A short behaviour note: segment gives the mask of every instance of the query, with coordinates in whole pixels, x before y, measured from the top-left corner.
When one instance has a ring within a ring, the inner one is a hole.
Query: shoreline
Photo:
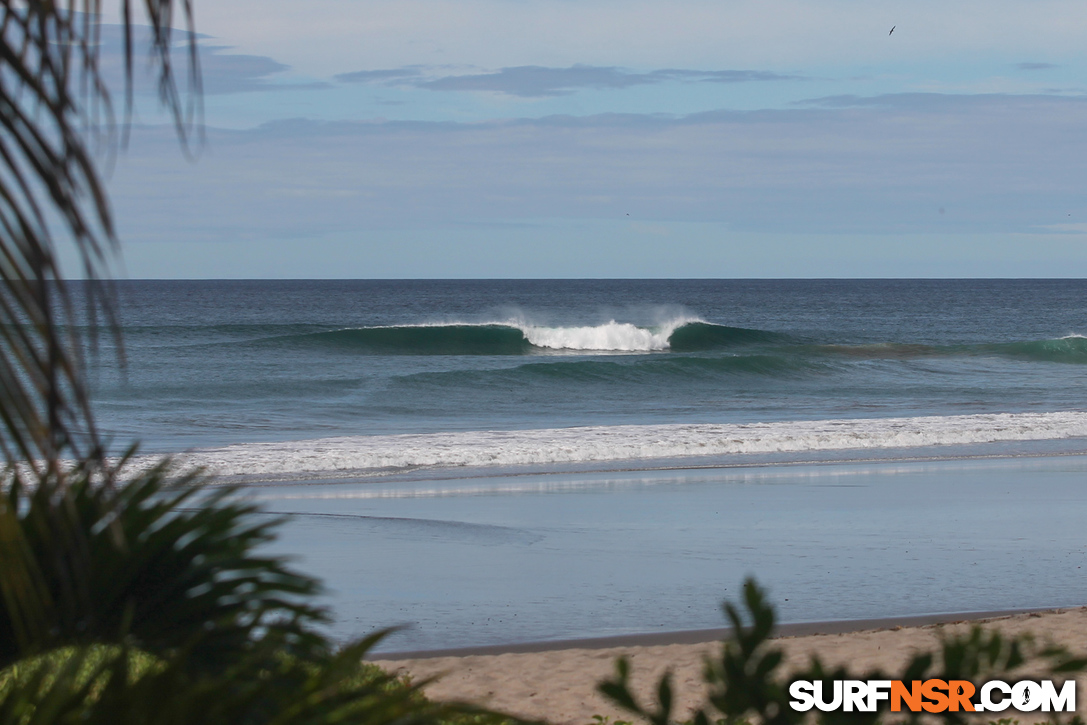
[[[1026,461],[1037,459],[1087,458],[1087,441],[1082,438],[1020,441],[1024,448],[1035,446],[1044,449],[986,452],[981,449],[991,447],[1008,447],[1007,443],[998,441],[968,446],[957,445],[878,449],[850,449],[826,452],[806,458],[769,459],[759,454],[728,455],[726,460],[714,455],[653,459],[624,459],[620,461],[585,462],[580,464],[560,463],[541,465],[454,467],[438,466],[379,472],[339,472],[333,476],[318,472],[300,473],[295,477],[261,478],[249,476],[217,476],[217,483],[247,490],[318,486],[346,486],[366,484],[446,484],[464,481],[480,481],[557,476],[598,476],[603,475],[731,471],[742,469],[802,468],[806,467],[927,463],[961,463]],[[645,466],[633,464],[644,460]],[[183,454],[167,454],[180,458]],[[939,453],[924,453],[936,449]]]
[[[423,689],[433,699],[469,702],[532,721],[546,721],[551,725],[593,725],[596,716],[615,722],[633,720],[630,714],[614,706],[595,691],[598,682],[613,675],[616,657],[626,657],[630,661],[632,691],[639,702],[650,703],[661,674],[671,672],[677,722],[685,719],[707,694],[701,676],[705,656],[717,654],[714,642],[547,649],[538,651],[406,658],[383,655],[370,660],[390,672],[417,680],[429,680]],[[772,643],[783,651],[785,672],[799,670],[815,655],[829,668],[846,665],[856,675],[877,669],[894,674],[918,651],[932,651],[944,636],[964,633],[979,623],[1008,635],[1030,633],[1041,643],[1058,642],[1080,657],[1087,652],[1087,607],[1083,607],[1026,612],[1011,615],[912,625],[892,625],[893,620],[853,620],[852,625],[861,626],[874,621],[891,626],[845,632],[789,635],[782,626]],[[987,717],[983,722],[1009,716],[1023,724],[1053,720],[1053,713],[1008,711],[996,717]],[[1079,697],[1077,713],[1087,713],[1087,698]],[[1077,677],[1077,688],[1082,694],[1087,675]],[[1029,677],[1032,671],[1029,666],[1016,672]]]
[[[577,649],[585,650],[682,645],[699,645],[717,642],[731,634],[732,628],[725,627],[578,638],[562,639],[434,649],[397,651],[382,651],[370,654],[367,659],[376,660],[427,659],[453,657],[494,656],[509,654],[528,654]],[[1087,605],[983,611],[954,612],[872,618],[786,623],[776,625],[774,638],[838,635],[901,628],[912,628],[968,622],[982,623],[994,620],[1033,614],[1057,614],[1076,609],[1087,609]]]
[[[405,483],[435,483],[502,478],[537,477],[556,475],[567,476],[609,474],[729,470],[749,468],[753,469],[866,464],[929,463],[992,461],[1087,457],[1087,450],[1082,449],[1082,438],[1036,441],[1030,442],[1053,445],[1074,442],[1078,444],[1074,449],[988,453],[905,453],[899,456],[885,454],[900,449],[881,449],[870,456],[856,455],[867,449],[847,449],[852,457],[835,458],[830,456],[799,459],[765,460],[754,454],[731,455],[731,460],[698,462],[715,456],[689,456],[690,463],[673,459],[646,459],[646,465],[612,465],[634,459],[600,462],[596,467],[585,464],[554,464],[535,466],[432,467],[378,472],[342,472],[332,477],[319,472],[301,473],[296,477],[260,478],[232,475],[216,477],[218,483],[245,489],[273,488],[285,486],[304,486]],[[903,449],[907,451],[929,450],[940,446]],[[998,446],[1004,442],[993,442],[977,446]],[[741,459],[739,455],[752,455],[752,459]],[[180,457],[185,453],[162,455]]]

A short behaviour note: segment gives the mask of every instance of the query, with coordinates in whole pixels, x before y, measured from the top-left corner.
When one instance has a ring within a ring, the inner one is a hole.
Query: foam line
[[[225,476],[267,477],[328,476],[428,467],[435,468],[591,462],[760,453],[775,453],[974,444],[1002,441],[1057,440],[1087,436],[1087,412],[1049,412],[800,421],[742,424],[689,424],[604,426],[505,431],[475,431],[398,435],[341,437],[286,442],[238,444],[219,448],[193,450],[182,457],[185,461]]]

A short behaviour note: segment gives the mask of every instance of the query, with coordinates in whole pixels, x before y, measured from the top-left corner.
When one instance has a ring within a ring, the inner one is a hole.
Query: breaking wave
[[[499,355],[519,355],[548,350],[562,351],[641,352],[664,351],[708,351],[747,343],[783,339],[782,335],[764,331],[718,325],[695,319],[679,318],[657,326],[646,327],[612,321],[600,325],[550,327],[517,322],[383,326],[316,332],[272,338],[270,343],[335,347],[366,354]]]
[[[1028,361],[1087,364],[1087,337],[1074,335],[1038,340],[945,344],[899,342],[849,343],[803,341],[782,333],[710,323],[700,319],[679,317],[656,326],[641,326],[612,320],[604,324],[580,326],[542,326],[520,321],[379,326],[323,330],[307,330],[232,341],[228,344],[250,343],[265,347],[337,350],[362,355],[472,355],[491,356],[530,355],[550,352],[615,353],[636,352],[713,353],[762,344],[758,354],[807,358],[815,362],[829,357],[845,360],[901,360],[948,357],[991,356]],[[230,330],[234,335],[250,331]]]
[[[1005,343],[1001,344],[981,346],[983,352],[988,351],[1004,356],[1029,360],[1071,363],[1087,364],[1087,338],[1079,335],[1069,335],[1062,338],[1034,341]]]

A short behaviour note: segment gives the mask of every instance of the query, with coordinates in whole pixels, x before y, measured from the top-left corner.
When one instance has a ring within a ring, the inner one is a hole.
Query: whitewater
[[[644,461],[653,459],[684,458],[696,465],[698,457],[753,454],[909,448],[1002,442],[1087,438],[1087,413],[1081,412],[1032,413],[776,422],[745,424],[686,424],[602,426],[528,430],[450,432],[408,435],[335,437],[311,440],[244,444],[191,451],[180,457],[186,464],[201,467],[222,477],[266,480],[360,476],[415,469]]]
[[[613,319],[602,325],[571,327],[541,327],[518,321],[506,323],[521,330],[528,342],[536,347],[563,350],[624,351],[652,351],[665,350],[670,347],[670,339],[675,330],[688,324],[705,322],[696,318],[679,318],[668,322],[656,328],[642,328],[629,323],[618,323]]]

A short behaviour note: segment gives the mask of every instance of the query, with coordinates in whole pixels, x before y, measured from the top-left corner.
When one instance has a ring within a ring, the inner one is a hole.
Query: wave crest
[[[314,333],[296,337],[291,340],[306,345],[315,344],[342,349],[346,351],[367,354],[470,355],[518,355],[530,352],[530,345],[521,330],[507,325],[495,323],[478,325],[466,324],[399,326],[356,328]]]
[[[463,323],[367,327],[308,333],[273,339],[272,343],[292,345],[321,345],[364,354],[471,355],[519,355],[548,350],[563,351],[619,352],[690,351],[719,349],[733,345],[780,337],[773,333],[718,325],[696,319],[678,318],[657,326],[642,327],[613,320],[600,325],[590,326],[547,327],[514,321],[473,324]]]
[[[915,343],[878,343],[847,345],[829,344],[812,347],[817,352],[842,358],[885,360],[928,358],[959,356],[994,356],[1029,361],[1087,364],[1087,338],[1079,335],[1068,335],[1061,338],[993,343],[938,345]]]
[[[1033,341],[997,344],[985,347],[998,354],[1003,356],[1028,360],[1083,364],[1087,363],[1087,338],[1077,335],[1069,335],[1062,338]]]

